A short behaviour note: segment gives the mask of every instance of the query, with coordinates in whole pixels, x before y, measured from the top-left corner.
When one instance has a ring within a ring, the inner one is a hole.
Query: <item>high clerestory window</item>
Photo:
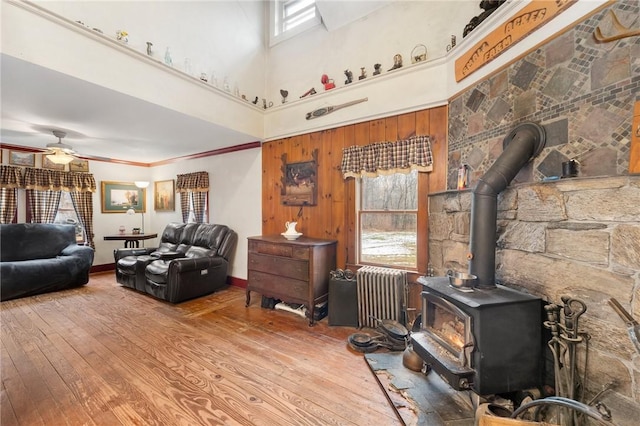
[[[270,2],[271,10],[271,24],[270,43],[272,46],[278,43],[321,23],[321,19],[317,9],[315,0],[274,0]]]

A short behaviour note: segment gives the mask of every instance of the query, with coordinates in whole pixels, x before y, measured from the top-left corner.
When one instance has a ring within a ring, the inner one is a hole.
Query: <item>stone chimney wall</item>
[[[623,0],[609,5],[495,74],[469,88],[452,99],[449,106],[448,161],[448,192],[429,195],[429,258],[437,276],[444,276],[447,270],[468,272],[471,190],[456,191],[458,166],[465,163],[470,169],[469,188],[473,187],[501,153],[503,139],[517,124],[530,121],[544,125],[548,141],[542,153],[522,169],[511,185],[498,196],[498,230],[496,250],[496,278],[499,283],[539,296],[549,303],[562,304],[561,297],[567,296],[585,301],[588,310],[580,319],[580,329],[589,335],[586,391],[582,401],[586,402],[606,384],[615,381],[614,389],[604,393],[600,399],[611,409],[614,422],[619,425],[635,425],[640,417],[640,354],[631,343],[625,324],[608,304],[610,297],[616,298],[640,322],[640,176],[628,175],[633,106],[640,98],[640,37],[625,38],[609,43],[597,43],[592,34],[598,26],[606,35],[612,31],[611,10],[626,27],[640,27],[640,2]],[[579,163],[579,177],[555,180],[562,174],[562,162],[575,158]],[[578,355],[580,372],[584,371],[585,348],[583,344]]]
[[[498,196],[498,229],[496,259],[497,266],[496,279],[501,284],[533,294],[550,303],[561,304],[561,295],[581,299],[587,306],[587,312],[580,318],[580,329],[590,335],[586,394],[591,397],[609,382],[616,380],[615,391],[606,393],[602,399],[614,413],[617,424],[624,425],[621,416],[636,419],[640,417],[640,356],[631,342],[624,323],[608,304],[609,298],[614,297],[639,321],[640,313],[640,175],[603,178],[571,178],[553,182],[521,184],[510,187]],[[463,272],[468,270],[469,235],[471,206],[471,190],[436,193],[429,197],[429,244],[430,260],[437,276],[444,276],[448,269]],[[582,347],[578,358],[584,361],[585,351]],[[585,367],[581,362],[580,371]]]

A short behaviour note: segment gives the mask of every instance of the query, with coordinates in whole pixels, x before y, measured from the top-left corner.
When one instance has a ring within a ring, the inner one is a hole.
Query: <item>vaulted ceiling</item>
[[[0,60],[1,104],[1,118],[0,141],[4,146],[18,146],[42,150],[47,143],[58,142],[52,130],[61,130],[68,133],[63,142],[72,146],[81,157],[98,159],[102,158],[142,163],[152,163],[174,158],[255,142],[257,138],[130,96],[2,53]],[[388,1],[352,2],[341,2],[318,0],[318,7],[328,31],[332,31],[360,18],[391,2]]]

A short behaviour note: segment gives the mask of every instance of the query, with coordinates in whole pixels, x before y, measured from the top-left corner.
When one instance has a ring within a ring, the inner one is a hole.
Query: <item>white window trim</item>
[[[316,7],[316,14],[315,18],[307,21],[290,30],[279,32],[281,24],[275,17],[282,16],[282,10],[287,0],[270,0],[269,3],[269,32],[269,46],[271,47],[283,41],[287,40],[308,30],[322,24],[321,17]]]

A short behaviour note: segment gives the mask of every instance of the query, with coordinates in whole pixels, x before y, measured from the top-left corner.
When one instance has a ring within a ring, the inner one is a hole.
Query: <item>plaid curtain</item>
[[[2,187],[0,190],[0,223],[5,224],[12,223],[16,215],[17,209],[17,188],[6,188]]]
[[[31,189],[27,189],[27,200],[31,209],[31,217],[32,223],[53,223],[57,212],[61,197],[61,191],[54,191],[46,190],[46,191]]]
[[[176,186],[176,192],[208,192],[209,188],[209,176],[207,171],[203,171],[201,172],[196,172],[187,174],[177,175]]]
[[[180,192],[181,213],[182,215],[183,223],[187,223],[189,218],[190,204],[191,197],[190,196],[191,193],[187,192],[182,192],[181,194]]]
[[[96,192],[96,184],[93,175],[89,173],[69,172],[45,169],[25,168],[24,181],[24,188],[28,189],[45,190],[76,192]]]
[[[407,139],[394,142],[380,142],[363,146],[352,146],[343,149],[341,168],[344,178],[364,176],[376,176],[380,174],[389,174],[409,171],[416,168],[419,172],[431,172],[433,162],[429,136],[417,136]]]
[[[88,245],[95,249],[93,226],[93,209],[92,196],[91,192],[84,192],[72,191],[70,194],[76,213],[84,229]]]
[[[6,165],[0,165],[0,223],[12,223],[16,215],[17,209],[17,188],[23,187],[22,169],[18,167]]]
[[[191,196],[193,200],[193,205],[196,223],[204,223],[206,220],[205,214],[205,210],[207,202],[207,198],[208,192],[192,192]]]
[[[208,196],[209,186],[209,176],[207,171],[177,175],[176,184],[176,191],[180,193],[181,201],[181,210],[183,221],[185,224],[188,220],[190,207],[192,206],[195,216],[196,223],[203,223],[206,219],[205,214]]]

